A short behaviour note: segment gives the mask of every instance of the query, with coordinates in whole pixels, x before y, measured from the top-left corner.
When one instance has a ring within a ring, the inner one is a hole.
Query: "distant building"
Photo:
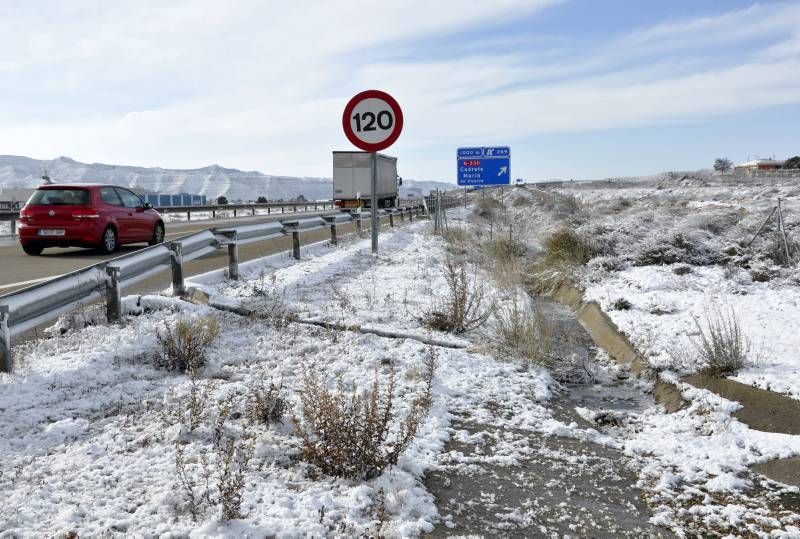
[[[29,188],[0,188],[0,210],[20,209],[33,193],[35,189]]]
[[[779,170],[783,165],[785,161],[772,159],[758,159],[750,161],[735,166],[734,169],[737,172],[750,174],[758,172],[773,172]]]
[[[207,205],[207,197],[204,195],[193,195],[185,193],[171,195],[167,194],[149,193],[142,195],[144,201],[156,207],[198,206],[202,206]]]

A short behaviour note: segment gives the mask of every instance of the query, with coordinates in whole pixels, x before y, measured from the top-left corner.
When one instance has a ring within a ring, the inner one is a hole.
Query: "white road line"
[[[0,290],[14,287],[34,284],[62,276],[60,275],[54,275],[42,278],[25,281],[15,282],[17,283],[12,283],[4,285],[0,285]]]

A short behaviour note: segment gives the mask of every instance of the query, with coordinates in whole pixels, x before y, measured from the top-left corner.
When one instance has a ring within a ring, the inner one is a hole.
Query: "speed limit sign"
[[[353,97],[345,107],[342,119],[343,128],[348,139],[351,143],[360,149],[369,152],[375,152],[383,150],[391,146],[398,138],[403,128],[403,116],[399,105],[393,97],[383,91],[375,90],[366,90]]]

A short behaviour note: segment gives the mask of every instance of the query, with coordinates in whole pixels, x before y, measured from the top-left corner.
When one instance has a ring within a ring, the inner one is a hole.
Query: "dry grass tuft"
[[[697,318],[693,320],[700,334],[692,339],[692,344],[700,359],[702,366],[701,373],[715,377],[723,377],[735,374],[748,363],[752,361],[753,350],[749,338],[743,333],[740,321],[731,307],[727,312],[718,307],[714,307],[711,311],[707,312],[703,325]]]
[[[173,330],[165,321],[164,330],[157,332],[157,340],[161,347],[161,352],[154,357],[156,365],[171,371],[196,373],[206,366],[207,360],[207,348],[215,341],[219,334],[219,324],[216,318],[209,316],[199,318],[178,320]]]
[[[275,423],[281,420],[288,408],[288,404],[282,392],[282,386],[276,386],[271,381],[268,385],[262,380],[251,385],[249,389],[247,412],[247,416],[253,424],[266,424]]]
[[[584,238],[572,229],[565,228],[555,232],[548,237],[545,243],[546,259],[549,264],[585,265],[592,258],[598,254],[596,249]]]
[[[356,391],[348,394],[340,384],[337,391],[328,390],[311,370],[304,374],[304,387],[300,394],[302,406],[302,420],[294,415],[293,422],[302,443],[302,456],[305,461],[319,468],[323,473],[338,477],[358,479],[370,479],[378,476],[389,466],[396,464],[399,457],[410,445],[430,409],[432,398],[432,381],[436,362],[434,354],[428,364],[424,391],[412,402],[410,412],[402,419],[397,418],[395,409],[396,389],[395,376],[393,370],[388,376],[388,381],[381,385],[377,371],[371,390],[366,395]]]
[[[545,367],[551,366],[553,362],[552,356],[554,328],[544,315],[539,305],[532,306],[515,296],[511,303],[497,310],[495,314],[497,334],[496,344],[499,352],[509,358],[518,358]]]

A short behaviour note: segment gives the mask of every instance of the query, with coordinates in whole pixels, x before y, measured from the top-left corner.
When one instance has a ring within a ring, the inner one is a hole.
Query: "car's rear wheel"
[[[165,233],[164,224],[159,222],[155,225],[153,235],[150,241],[148,242],[150,246],[156,245],[161,243],[164,241]]]
[[[22,247],[25,253],[32,256],[36,256],[40,255],[43,251],[43,247],[38,245],[27,245],[23,244]]]
[[[100,248],[102,252],[106,254],[110,254],[117,250],[118,246],[118,239],[116,231],[113,227],[109,226],[105,230],[103,234]]]

